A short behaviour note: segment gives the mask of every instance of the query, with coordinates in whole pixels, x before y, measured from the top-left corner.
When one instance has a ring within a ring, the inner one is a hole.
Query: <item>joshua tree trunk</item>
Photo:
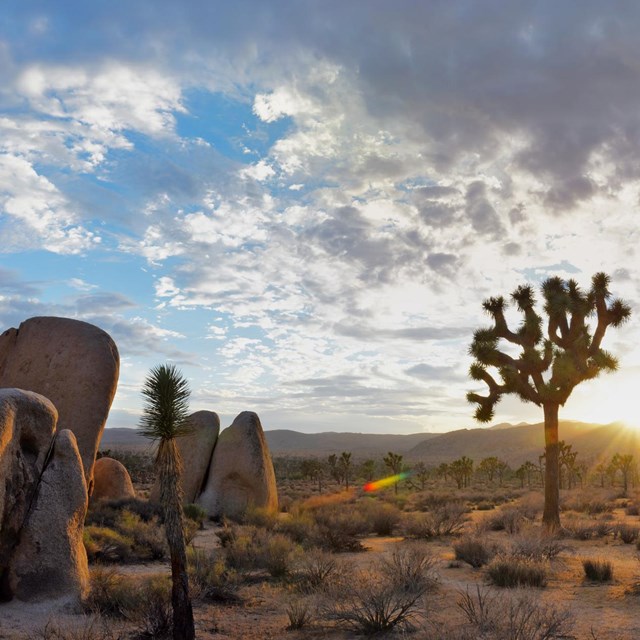
[[[189,592],[185,538],[184,537],[183,512],[179,486],[180,464],[180,455],[174,439],[159,442],[158,459],[159,463],[161,496],[161,502],[164,513],[166,535],[170,553],[172,580],[173,640],[195,640],[193,613]]]
[[[543,524],[549,531],[555,531],[560,527],[559,512],[559,462],[558,417],[559,405],[555,403],[544,403],[545,431],[545,479],[544,483],[545,493],[545,503],[543,517]]]

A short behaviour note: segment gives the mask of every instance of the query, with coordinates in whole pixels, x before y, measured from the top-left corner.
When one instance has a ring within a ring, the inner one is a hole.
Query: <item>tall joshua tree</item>
[[[505,318],[507,303],[502,296],[486,299],[482,306],[492,319],[493,326],[475,331],[469,353],[476,359],[469,371],[471,379],[486,383],[489,392],[486,397],[472,391],[467,394],[467,401],[478,404],[474,417],[481,422],[488,422],[493,418],[495,405],[506,394],[515,394],[525,402],[532,402],[543,409],[545,437],[545,502],[543,521],[548,530],[559,528],[559,474],[558,419],[559,407],[564,405],[577,384],[599,376],[602,371],[608,372],[617,370],[617,359],[602,349],[601,344],[607,328],[621,326],[631,315],[630,307],[620,299],[612,299],[609,289],[610,279],[604,272],[593,275],[590,291],[584,293],[574,280],[552,277],[544,281],[541,288],[547,322],[535,310],[535,297],[531,285],[519,286],[510,297],[523,318],[516,332],[510,329]],[[489,368],[497,370],[498,380]],[[515,350],[519,351],[518,357],[511,355]]]
[[[159,365],[151,370],[145,382],[142,392],[145,401],[141,424],[141,434],[158,442],[155,464],[160,484],[160,499],[163,511],[167,540],[170,552],[172,580],[173,640],[193,640],[195,636],[193,613],[189,592],[182,503],[182,492],[179,481],[182,463],[175,439],[190,432],[187,425],[189,390],[188,383],[174,365]]]

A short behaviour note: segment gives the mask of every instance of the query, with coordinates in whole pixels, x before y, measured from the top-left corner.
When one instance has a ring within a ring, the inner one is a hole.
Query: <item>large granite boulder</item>
[[[275,513],[278,507],[277,490],[273,465],[259,417],[255,413],[246,411],[239,414],[231,425],[220,434],[212,458],[206,485],[198,501],[211,517],[218,518],[222,516],[241,518],[249,507],[264,508]]]
[[[31,392],[14,389],[0,389],[0,599],[6,600],[11,598],[8,582],[8,568],[31,504],[35,497],[42,473],[53,442],[56,427],[57,413],[52,403],[43,397]]]
[[[98,445],[116,389],[119,369],[119,355],[115,344],[108,334],[93,325],[73,319],[50,317],[35,317],[22,322],[18,329],[9,329],[0,336],[0,387],[13,387],[36,392],[51,400],[58,411],[58,429],[71,429],[76,437],[88,486],[91,490],[93,466]]]
[[[175,439],[182,459],[182,465],[181,484],[183,492],[183,504],[194,503],[202,491],[207,475],[212,456],[220,430],[220,420],[218,415],[214,412],[202,410],[191,414],[188,419],[189,427],[192,431],[187,435]],[[159,483],[157,479],[149,495],[151,501],[158,502],[160,497],[160,490]]]
[[[82,462],[74,433],[69,430],[61,430],[56,436],[51,457],[44,470],[35,499],[22,530],[10,564],[9,585],[12,596],[25,601],[37,601],[63,598],[76,603],[88,593],[89,575],[86,551],[83,542],[83,528],[87,507],[88,497]]]
[[[131,498],[135,498],[135,491],[129,474],[125,466],[115,459],[108,457],[103,457],[96,460],[94,467],[94,483],[93,492],[91,498],[93,502],[101,500],[117,500]]]

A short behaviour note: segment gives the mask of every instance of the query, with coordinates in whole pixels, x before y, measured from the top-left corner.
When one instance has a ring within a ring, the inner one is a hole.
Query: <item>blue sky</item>
[[[633,321],[607,337],[606,347],[621,358],[620,372],[576,389],[561,416],[603,422],[618,419],[640,422],[633,398],[640,385],[640,293],[638,205],[640,201],[640,9],[634,3],[476,2],[256,2],[139,2],[4,2],[0,33],[0,327],[9,328],[34,315],[63,315],[93,322],[114,336],[122,357],[120,384],[108,426],[137,426],[142,382],[150,366],[167,361],[178,363],[192,383],[192,408],[216,410],[226,425],[240,410],[258,411],[266,428],[409,433],[471,427],[473,408],[465,403],[472,330],[484,323],[481,300],[557,273],[588,286],[592,274],[603,269],[613,276],[613,291],[633,305]],[[496,421],[542,420],[539,409],[506,399],[498,408]]]

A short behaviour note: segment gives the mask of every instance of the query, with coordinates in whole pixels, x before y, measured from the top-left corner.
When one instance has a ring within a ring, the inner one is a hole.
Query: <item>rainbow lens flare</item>
[[[405,479],[411,475],[411,473],[407,471],[408,472],[403,472],[375,481],[368,482],[364,486],[364,491],[369,492],[376,491],[383,488],[393,485],[402,480]]]

